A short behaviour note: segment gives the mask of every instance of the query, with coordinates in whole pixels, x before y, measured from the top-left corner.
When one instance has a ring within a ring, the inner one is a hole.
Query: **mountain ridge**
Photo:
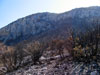
[[[17,38],[17,43],[21,41],[26,40],[30,38],[32,35],[33,40],[35,38],[33,37],[38,37],[38,35],[41,39],[42,38],[46,36],[48,35],[50,37],[49,35],[54,36],[56,34],[60,36],[63,35],[62,37],[66,35],[64,34],[63,34],[65,31],[68,32],[67,30],[72,26],[77,27],[75,28],[80,28],[83,22],[83,24],[89,24],[87,23],[91,24],[92,22],[92,18],[100,18],[100,7],[96,6],[92,7],[84,8],[79,8],[73,9],[70,11],[63,13],[58,14],[54,13],[51,13],[47,12],[34,14],[27,16],[23,18],[21,18],[15,21],[0,29],[0,41],[4,42],[6,44],[12,44],[10,43],[14,44]],[[62,31],[63,33],[61,33]],[[44,34],[45,36],[43,36]],[[43,37],[41,37],[42,35]]]

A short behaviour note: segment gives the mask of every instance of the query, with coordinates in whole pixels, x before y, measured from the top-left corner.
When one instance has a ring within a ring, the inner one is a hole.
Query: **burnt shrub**
[[[5,49],[1,55],[1,56],[0,60],[3,65],[7,70],[7,72],[8,72],[18,69],[20,66],[21,68],[22,63],[21,65],[23,58],[23,50],[21,45],[17,45],[16,47],[7,47],[6,50]]]
[[[87,62],[100,60],[96,57],[100,56],[100,20],[96,19],[92,21],[94,22],[90,25],[84,26],[82,27],[84,27],[84,31],[80,30],[74,30],[73,33],[72,37],[73,35],[73,55],[74,59],[79,60],[77,61],[82,61]]]
[[[38,41],[34,41],[36,42],[30,43],[27,45],[27,51],[29,52],[26,52],[30,55],[34,65],[35,64],[38,62],[40,62],[39,59],[42,55],[44,51],[46,48],[46,44],[45,43],[41,43]]]

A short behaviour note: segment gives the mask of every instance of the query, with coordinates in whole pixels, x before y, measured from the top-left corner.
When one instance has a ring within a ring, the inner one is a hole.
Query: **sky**
[[[40,12],[45,12],[58,13],[62,13],[70,10],[76,8],[84,7],[95,6],[100,6],[100,0],[0,0],[0,28],[5,26],[14,21],[18,19],[32,14]]]

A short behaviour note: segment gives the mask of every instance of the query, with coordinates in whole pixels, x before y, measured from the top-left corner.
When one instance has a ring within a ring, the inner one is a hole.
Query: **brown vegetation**
[[[82,32],[82,31],[75,32],[73,35],[74,42],[73,47],[74,54],[73,55],[74,58],[80,61],[90,62],[92,60],[98,61],[96,60],[100,59],[98,57],[98,54],[100,56],[99,52],[100,54],[100,27],[99,20],[93,20],[93,22],[91,26],[87,26],[85,27],[86,31]]]
[[[1,60],[0,58],[1,62],[2,64],[3,62],[3,66],[6,67],[6,68],[8,72],[19,68],[21,65],[23,58],[23,50],[21,45],[17,45],[16,47],[7,47],[5,51],[3,51],[3,53],[1,55]]]
[[[46,49],[46,47],[45,43],[41,43],[38,41],[33,42],[35,43],[29,43],[27,46],[27,51],[29,52],[27,52],[30,56],[31,54],[31,58],[35,65],[37,63],[35,62],[40,62],[39,59],[42,55],[44,50]]]

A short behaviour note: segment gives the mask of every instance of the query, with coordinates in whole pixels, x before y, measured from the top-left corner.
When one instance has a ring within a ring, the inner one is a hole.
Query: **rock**
[[[100,74],[96,71],[93,71],[93,73],[92,71],[90,75],[98,75]]]
[[[41,56],[39,60],[41,61],[47,59],[43,56]]]
[[[0,74],[3,74],[7,72],[7,68],[5,67],[0,67]]]

